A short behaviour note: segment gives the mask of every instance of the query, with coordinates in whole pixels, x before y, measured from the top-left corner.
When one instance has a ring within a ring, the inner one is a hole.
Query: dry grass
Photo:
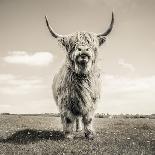
[[[30,155],[72,155],[80,155],[84,154],[89,155],[101,155],[99,154],[108,155],[151,155],[155,154],[155,119],[113,119],[95,118],[94,122],[94,126],[96,130],[96,137],[92,140],[88,140],[83,137],[83,133],[77,133],[75,138],[72,140],[65,139],[63,134],[61,131],[61,125],[59,117],[54,117],[41,115],[35,116],[8,115],[0,115],[0,154],[7,155]]]

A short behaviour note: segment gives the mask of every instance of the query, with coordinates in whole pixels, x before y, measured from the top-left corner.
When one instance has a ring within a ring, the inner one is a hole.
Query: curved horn
[[[62,37],[62,36],[54,32],[50,25],[49,24],[47,16],[45,16],[45,18],[48,29],[53,37],[56,38]]]
[[[112,11],[112,17],[110,25],[106,32],[105,32],[96,36],[99,36],[97,37],[102,36],[107,36],[112,30],[114,22],[114,13]]]

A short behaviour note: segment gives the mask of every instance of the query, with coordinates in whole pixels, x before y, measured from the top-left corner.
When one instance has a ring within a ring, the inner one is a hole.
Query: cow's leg
[[[81,120],[82,122],[81,117],[77,117],[79,118],[76,118],[76,132],[81,131],[82,131],[82,125]]]
[[[73,137],[73,131],[74,123],[75,119],[74,116],[68,113],[64,113],[66,114],[62,114],[61,117],[62,122],[63,126],[63,131],[65,135],[66,138],[72,139]]]
[[[94,117],[88,114],[86,115],[84,115],[83,118],[84,129],[85,137],[89,139],[93,139],[94,135],[94,133],[92,127],[92,119]]]

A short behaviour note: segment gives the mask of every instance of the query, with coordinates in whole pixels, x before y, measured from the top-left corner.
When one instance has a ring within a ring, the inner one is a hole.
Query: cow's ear
[[[58,40],[60,46],[66,49],[67,52],[69,49],[69,38],[67,37],[60,37]]]
[[[99,46],[104,45],[102,44],[106,41],[106,37],[102,36],[97,36],[98,41],[99,45]]]

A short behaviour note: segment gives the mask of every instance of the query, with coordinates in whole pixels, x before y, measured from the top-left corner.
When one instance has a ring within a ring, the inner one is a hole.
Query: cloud
[[[131,92],[139,91],[143,91],[151,89],[150,90],[150,91],[154,91],[155,93],[155,76],[146,77],[140,78],[131,79],[126,77],[110,75],[106,75],[102,78],[104,79],[104,83],[103,85],[107,87],[107,91],[111,93],[114,92],[128,92],[133,91]]]
[[[114,75],[110,75],[106,74],[101,78],[103,79],[102,84],[101,101],[99,105],[98,112],[120,113],[143,113],[148,114],[155,113],[155,104],[154,106],[155,100],[155,96],[154,98],[155,90],[155,75],[153,76],[134,78],[129,78],[122,76]]]
[[[13,51],[8,53],[10,54],[2,59],[4,60],[4,61],[8,63],[15,64],[21,64],[33,66],[45,66],[49,64],[51,61],[52,63],[53,55],[49,52],[36,52],[32,54],[28,53],[30,52],[22,51]]]
[[[32,77],[26,78],[18,76],[17,76],[10,74],[0,74],[0,93],[10,95],[19,95],[28,94],[33,92],[37,92],[37,90],[39,91],[41,89],[45,88],[46,86],[40,78],[36,77]]]
[[[54,107],[55,109],[56,105],[51,104],[51,85],[48,85],[47,80],[43,80],[45,79],[37,76],[27,76],[29,77],[19,75],[11,74],[0,74],[0,100],[1,98],[0,107],[0,113],[4,112],[17,113],[35,113],[50,112]]]
[[[0,74],[0,84],[1,82],[4,83],[2,82],[7,81],[11,79],[14,79],[14,75],[10,74]]]
[[[119,59],[118,64],[120,65],[125,69],[127,69],[133,72],[135,71],[135,69],[133,65],[126,62],[125,61],[124,59]]]

